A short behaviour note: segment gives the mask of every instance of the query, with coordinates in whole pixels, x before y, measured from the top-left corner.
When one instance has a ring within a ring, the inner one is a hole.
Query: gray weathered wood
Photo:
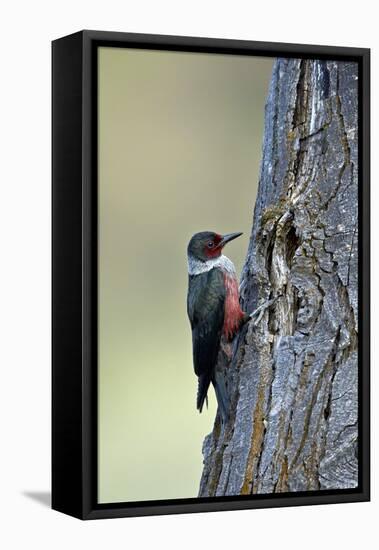
[[[245,311],[251,312],[261,303],[278,294],[282,294],[255,328],[251,321],[234,343],[234,356],[231,362],[225,356],[220,358],[219,368],[227,378],[232,404],[232,415],[229,424],[223,429],[217,417],[212,433],[206,437],[203,447],[204,465],[199,496],[213,496],[357,487],[357,213],[358,193],[357,109],[358,67],[355,63],[288,59],[278,59],[275,63],[267,101],[261,173],[250,242],[241,280],[241,298]]]

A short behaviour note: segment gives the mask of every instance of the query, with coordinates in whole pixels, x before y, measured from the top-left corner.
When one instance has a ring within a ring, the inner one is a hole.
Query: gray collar
[[[219,256],[218,258],[210,259],[206,261],[202,261],[195,258],[191,255],[188,255],[188,271],[189,275],[198,275],[207,272],[216,267],[231,274],[235,274],[236,273],[234,265],[229,258],[223,255]]]

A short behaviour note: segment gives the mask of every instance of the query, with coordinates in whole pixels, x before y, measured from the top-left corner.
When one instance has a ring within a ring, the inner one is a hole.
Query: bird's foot
[[[282,294],[278,294],[277,296],[267,301],[262,304],[252,312],[249,316],[252,321],[254,319],[253,323],[256,327],[260,322],[266,310],[274,304]]]

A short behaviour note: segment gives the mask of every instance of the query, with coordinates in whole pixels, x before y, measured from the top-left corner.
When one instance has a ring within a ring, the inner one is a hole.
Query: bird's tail
[[[227,390],[224,377],[222,374],[215,372],[212,381],[214,387],[217,400],[218,404],[219,413],[220,413],[223,424],[226,424],[229,418],[230,404]]]
[[[211,381],[208,375],[202,375],[198,376],[198,381],[197,404],[197,408],[201,414],[203,408],[204,402],[205,400],[208,407],[208,399],[207,394],[209,386]]]

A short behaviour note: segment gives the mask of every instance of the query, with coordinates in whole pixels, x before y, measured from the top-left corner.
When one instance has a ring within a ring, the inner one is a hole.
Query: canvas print
[[[287,58],[98,47],[98,500],[99,504],[179,499],[341,490],[358,488],[358,89],[358,63],[323,59]]]

